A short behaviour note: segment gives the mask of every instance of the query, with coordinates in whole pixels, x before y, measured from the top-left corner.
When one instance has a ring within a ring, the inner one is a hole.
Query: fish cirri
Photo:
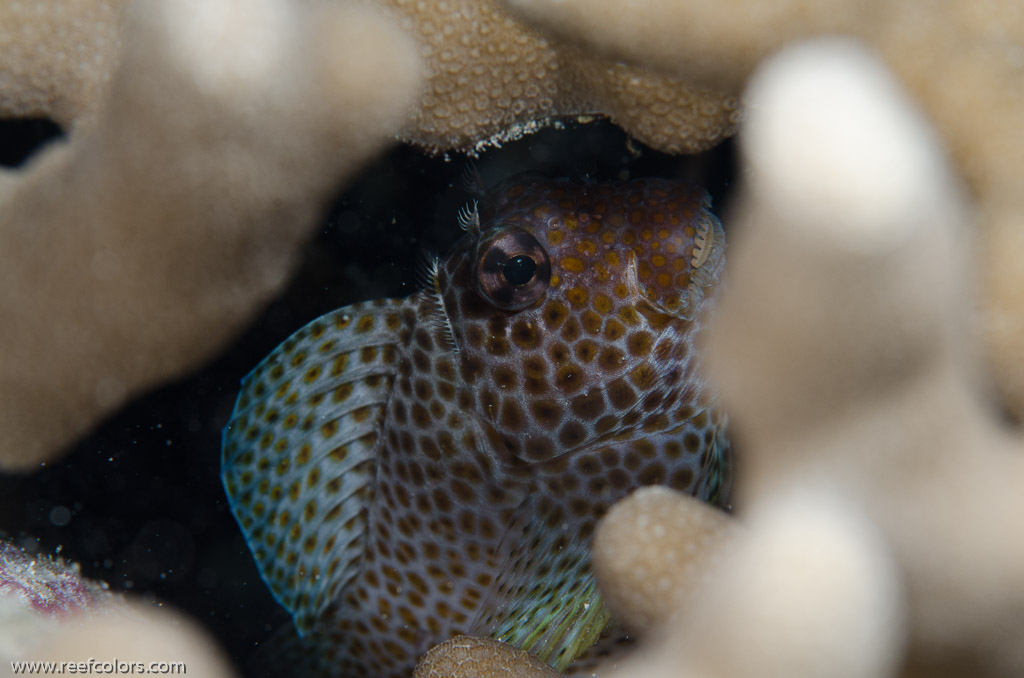
[[[344,676],[408,676],[419,654],[456,633],[489,636],[515,644],[561,669],[593,643],[610,621],[589,566],[589,543],[596,522],[613,503],[640,485],[662,484],[716,503],[727,494],[731,463],[725,418],[700,371],[694,345],[724,269],[725,236],[705,191],[689,183],[656,179],[580,184],[525,175],[504,182],[461,216],[466,233],[445,257],[433,261],[425,288],[407,298],[358,303],[325,315],[296,332],[247,375],[223,438],[223,479],[230,502],[269,589],[294,618],[290,673]]]

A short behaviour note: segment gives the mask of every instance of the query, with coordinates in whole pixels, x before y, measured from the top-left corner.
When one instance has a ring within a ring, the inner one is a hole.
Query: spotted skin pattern
[[[653,179],[611,184],[578,184],[526,175],[511,179],[486,195],[463,237],[432,272],[428,288],[406,299],[355,304],[322,317],[293,335],[247,376],[224,437],[223,477],[233,509],[271,591],[292,614],[300,635],[283,641],[293,675],[408,676],[419,654],[455,633],[490,635],[528,649],[561,670],[594,641],[609,622],[589,569],[589,541],[597,521],[613,503],[640,485],[663,484],[719,504],[728,492],[731,460],[725,418],[700,372],[693,345],[724,267],[724,234],[704,191],[687,183]],[[500,268],[523,242],[530,257],[525,268]],[[537,268],[529,284],[509,285],[501,275],[518,283]]]

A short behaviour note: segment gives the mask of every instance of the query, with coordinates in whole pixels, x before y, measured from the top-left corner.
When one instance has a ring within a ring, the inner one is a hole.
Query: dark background
[[[473,162],[458,154],[435,158],[409,147],[395,146],[340,191],[304,251],[303,261],[290,284],[219,357],[199,370],[133,401],[67,450],[60,460],[29,476],[0,476],[0,535],[32,553],[61,555],[80,564],[85,576],[108,582],[112,588],[173,604],[203,623],[241,668],[253,647],[290,619],[267,592],[227,505],[219,479],[220,431],[231,411],[241,378],[289,334],[319,315],[358,300],[406,295],[415,291],[416,258],[423,247],[440,254],[459,236],[456,211],[471,198],[462,180],[471,162],[489,186],[519,171],[539,171],[549,175],[606,180],[650,176],[691,178],[708,187],[720,215],[734,176],[733,148],[730,142],[699,156],[671,157],[646,148],[608,122],[568,123],[486,152]],[[49,141],[60,136],[60,129],[46,121],[0,121],[0,165],[18,166]]]

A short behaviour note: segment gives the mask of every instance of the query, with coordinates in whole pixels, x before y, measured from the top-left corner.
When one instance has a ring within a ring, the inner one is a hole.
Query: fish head
[[[446,318],[459,353],[465,387],[475,394],[471,406],[494,428],[514,455],[529,461],[545,460],[622,435],[668,431],[685,414],[683,400],[693,395],[693,336],[710,304],[724,267],[725,235],[704,190],[687,182],[647,179],[628,182],[576,184],[528,175],[514,178],[485,195],[463,239],[440,265],[437,279]]]

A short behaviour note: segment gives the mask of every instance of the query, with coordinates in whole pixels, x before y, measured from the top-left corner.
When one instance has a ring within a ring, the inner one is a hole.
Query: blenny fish
[[[725,234],[704,190],[688,183],[654,178],[612,183],[577,183],[521,174],[494,188],[459,218],[466,233],[445,257],[432,261],[424,289],[406,298],[359,303],[331,312],[300,329],[247,375],[223,438],[223,481],[233,510],[269,588],[295,621],[292,675],[408,676],[419,655],[456,633],[491,636],[530,651],[560,670],[591,645],[610,622],[589,566],[589,544],[596,522],[613,503],[640,485],[663,484],[719,504],[729,491],[731,460],[725,416],[700,372],[694,344],[724,269]]]

